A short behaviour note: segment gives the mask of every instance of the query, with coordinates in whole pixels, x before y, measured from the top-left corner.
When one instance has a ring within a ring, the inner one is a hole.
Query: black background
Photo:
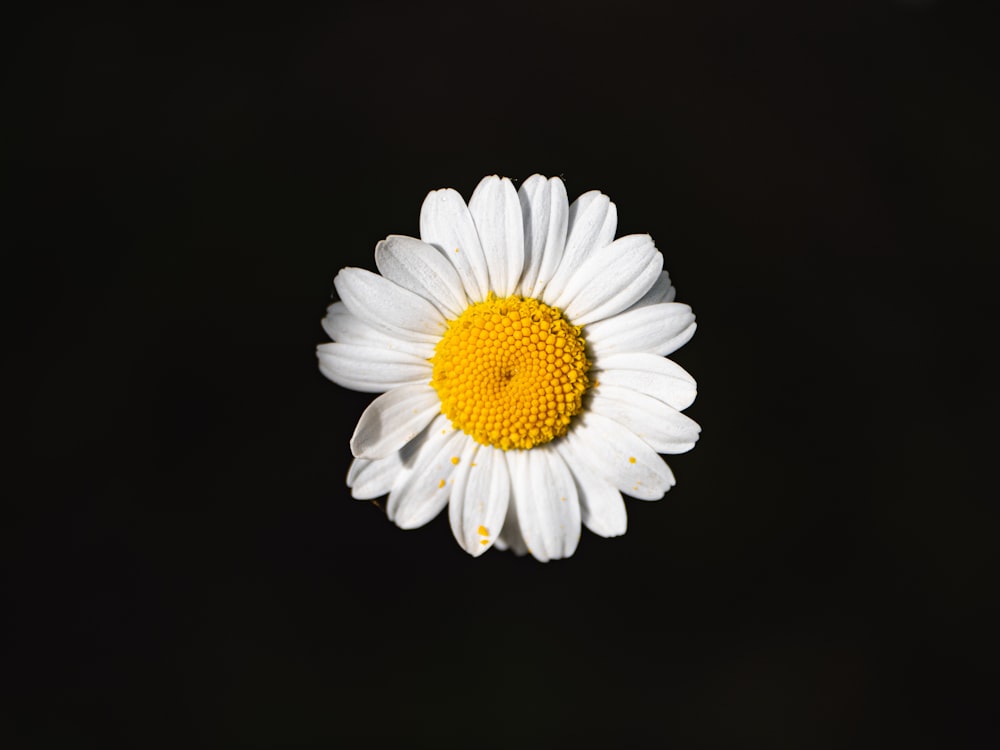
[[[996,181],[1000,117],[985,14],[957,3],[909,2],[603,3],[396,6],[378,2],[303,12],[247,9],[37,10],[5,24],[4,60],[5,368],[11,448],[2,535],[4,651],[0,738],[6,746],[320,747],[345,739],[473,746],[653,743],[681,747],[986,747],[996,740],[995,491],[986,479],[995,455]],[[406,533],[345,490],[349,434],[369,398],[337,388],[317,372],[314,350],[336,271],[345,264],[373,268],[373,244],[389,233],[415,235],[425,192],[450,185],[467,196],[486,173],[523,179],[535,172],[563,175],[571,197],[597,187],[618,203],[620,233],[651,232],[700,331],[674,358],[698,378],[700,397],[688,412],[704,429],[695,451],[670,459],[679,483],[659,504],[628,500],[628,535],[604,541],[586,531],[574,559],[544,565],[495,551],[473,561],[452,541],[446,518]]]

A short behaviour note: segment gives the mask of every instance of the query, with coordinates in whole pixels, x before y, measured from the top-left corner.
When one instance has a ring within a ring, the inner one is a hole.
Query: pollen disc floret
[[[457,318],[449,322],[447,330],[435,348],[432,385],[439,394],[442,411],[452,423],[479,443],[505,449],[527,449],[545,443],[565,434],[572,418],[581,410],[583,394],[589,385],[587,374],[589,366],[580,327],[571,325],[557,308],[551,307],[536,299],[513,296],[499,298],[491,294],[485,301],[471,305]]]

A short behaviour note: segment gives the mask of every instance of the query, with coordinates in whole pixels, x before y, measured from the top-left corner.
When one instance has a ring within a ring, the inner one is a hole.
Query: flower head
[[[533,175],[517,191],[508,178],[483,178],[467,204],[454,189],[433,190],[422,203],[419,239],[391,235],[374,248],[378,274],[358,268],[342,268],[334,282],[341,301],[330,306],[322,324],[333,342],[317,347],[322,374],[346,388],[380,394],[362,414],[350,443],[354,459],[346,480],[355,499],[372,499],[388,494],[387,514],[400,528],[419,528],[448,506],[452,532],[465,551],[477,556],[494,545],[544,561],[573,555],[579,540],[581,523],[600,536],[623,535],[627,525],[622,493],[645,500],[659,499],[674,483],[673,473],[659,455],[690,451],[699,436],[699,425],[681,413],[696,397],[694,378],[665,356],[689,341],[696,327],[690,307],[674,302],[675,291],[651,236],[634,234],[614,240],[617,223],[616,205],[596,190],[583,194],[570,206],[562,180]]]

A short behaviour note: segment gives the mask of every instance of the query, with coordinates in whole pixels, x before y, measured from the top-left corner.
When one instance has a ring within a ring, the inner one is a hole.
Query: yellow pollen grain
[[[444,479],[442,479],[439,481],[438,488],[443,488],[446,484],[446,480]]]
[[[457,456],[452,456],[450,460],[453,465],[457,465],[461,459]]]
[[[483,539],[481,540],[480,541],[481,545],[485,546],[489,544],[489,540],[487,539]]]
[[[480,524],[477,531],[479,535],[483,536],[487,536],[489,535],[489,531],[488,530],[485,526],[481,525]]]
[[[630,456],[629,459],[629,463],[631,464],[635,464],[637,459],[633,456]]]
[[[504,449],[527,449],[550,441],[565,434],[573,417],[581,411],[583,395],[591,384],[586,374],[590,368],[580,327],[571,325],[559,310],[534,299],[515,295],[500,299],[491,293],[485,301],[471,305],[456,319],[449,321],[448,328],[435,348],[431,385],[438,391],[442,410],[456,428],[472,436],[478,443]]]

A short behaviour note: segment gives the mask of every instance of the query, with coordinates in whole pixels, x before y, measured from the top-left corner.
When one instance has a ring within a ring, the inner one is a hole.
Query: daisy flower
[[[340,300],[330,306],[322,323],[333,342],[318,345],[319,370],[334,383],[358,391],[380,393],[362,414],[349,444],[354,457],[346,480],[355,499],[387,497],[386,515],[404,530],[425,525],[447,506],[452,530],[462,549],[477,557],[493,545],[545,561],[573,555],[584,526],[602,537],[620,536],[627,529],[623,493],[642,500],[658,500],[676,481],[661,455],[690,451],[699,436],[700,427],[681,412],[696,398],[695,380],[666,356],[691,339],[697,325],[689,305],[678,303],[661,255],[648,234],[616,238],[617,206],[598,190],[585,193],[570,204],[562,180],[534,174],[516,190],[509,179],[490,175],[480,182],[468,203],[452,188],[429,192],[420,212],[420,239],[393,235],[375,245],[376,272],[344,267],[334,281]]]

